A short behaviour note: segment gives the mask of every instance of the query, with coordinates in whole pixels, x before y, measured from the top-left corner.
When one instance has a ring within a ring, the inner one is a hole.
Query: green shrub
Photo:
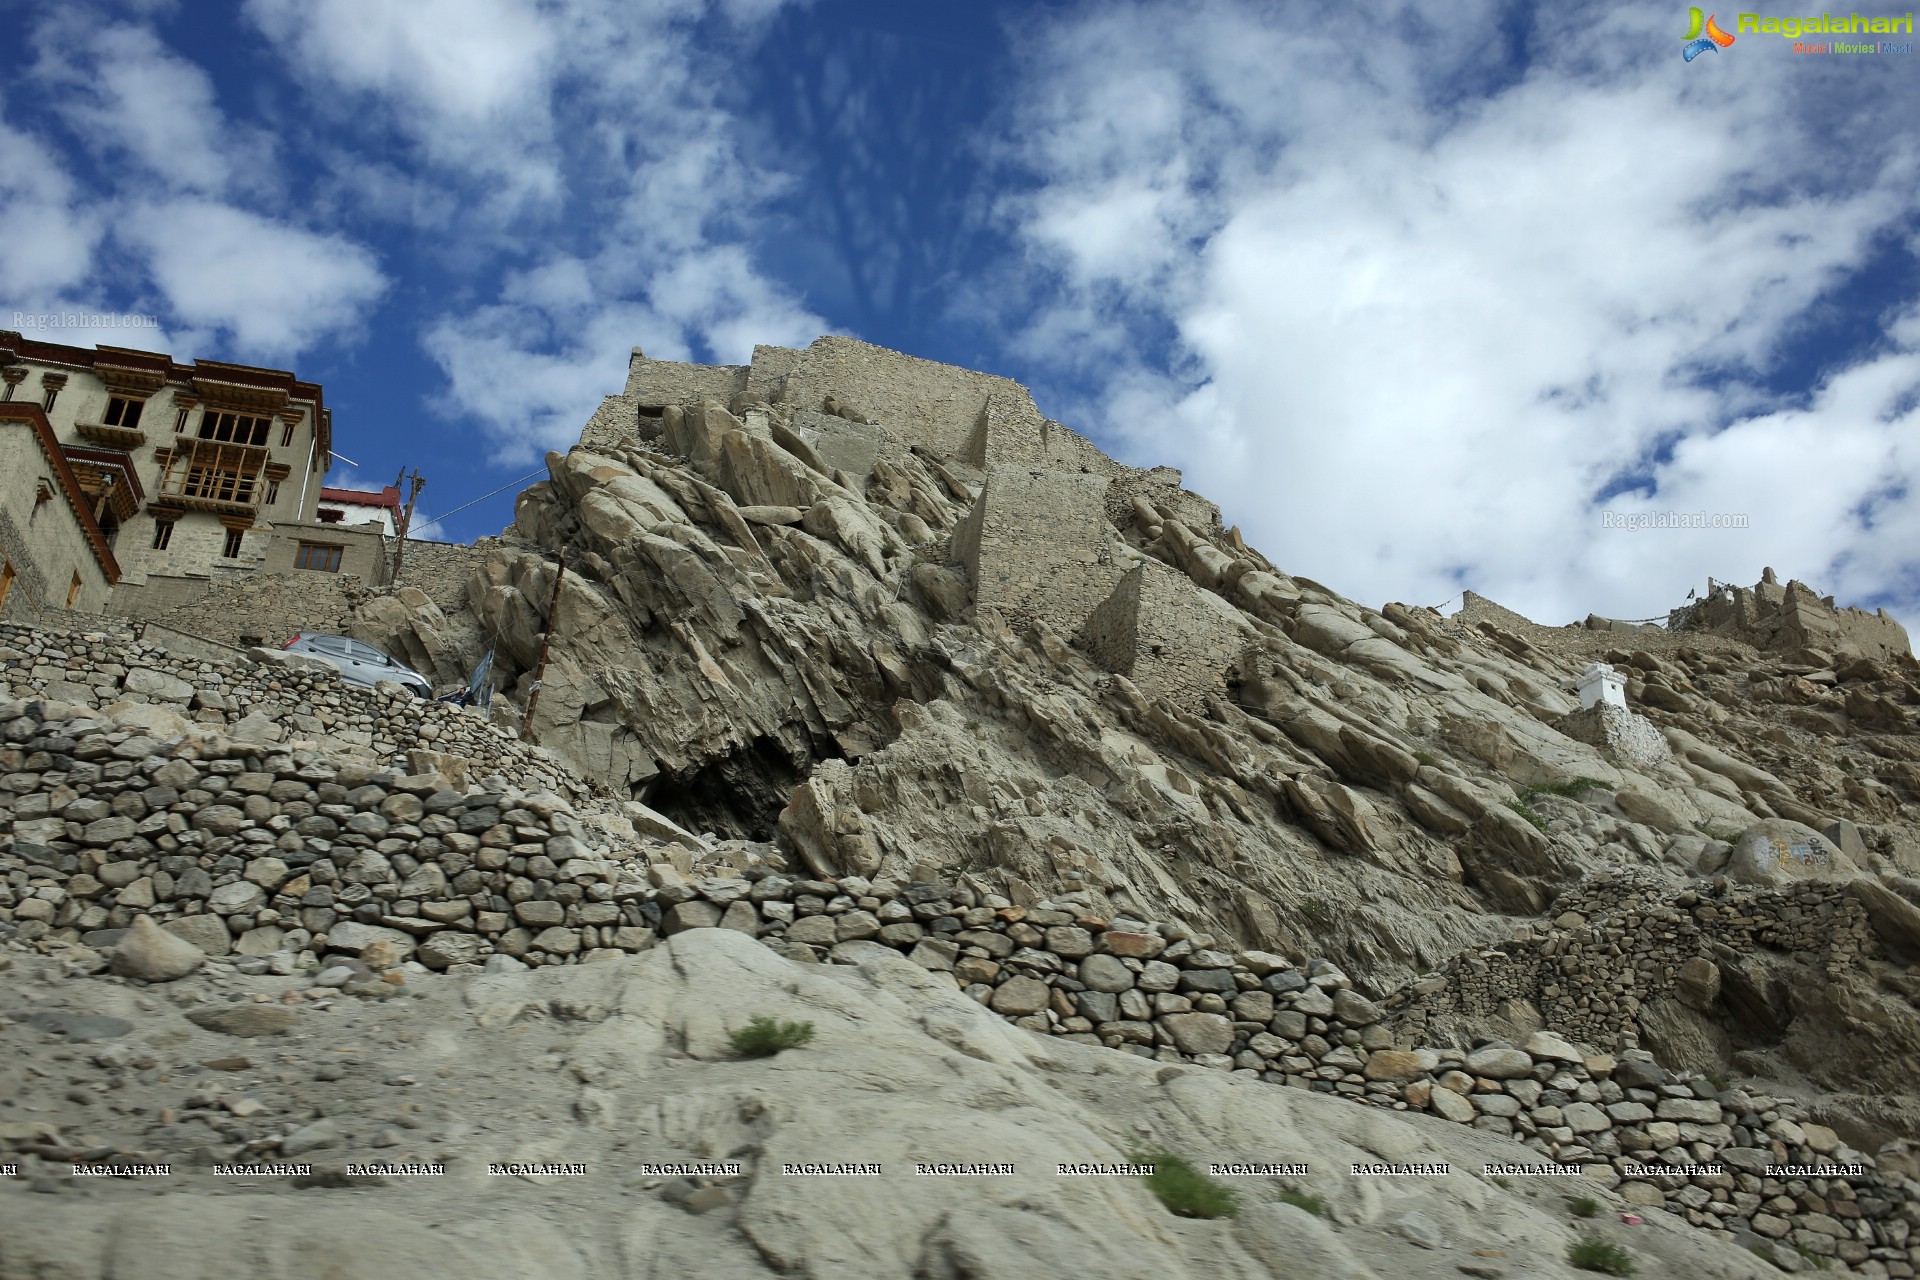
[[[811,1042],[815,1033],[811,1022],[781,1022],[763,1015],[752,1018],[745,1027],[730,1034],[730,1043],[735,1053],[742,1057],[755,1058],[772,1056],[783,1050],[801,1047]]]
[[[1324,1202],[1322,1198],[1304,1192],[1282,1189],[1275,1196],[1279,1202],[1291,1205],[1315,1216],[1322,1216],[1324,1212]]]
[[[1437,766],[1439,762],[1438,757],[1431,752],[1422,750],[1414,752],[1413,756],[1420,765],[1427,766]]]
[[[1573,1199],[1570,1203],[1570,1210],[1576,1216],[1582,1218],[1591,1218],[1597,1216],[1602,1208],[1601,1203],[1592,1197],[1583,1196]]]
[[[1164,1152],[1132,1153],[1132,1163],[1153,1166],[1154,1172],[1145,1179],[1148,1186],[1168,1210],[1182,1217],[1212,1219],[1237,1216],[1240,1207],[1238,1193],[1207,1176],[1180,1157]]]
[[[1518,798],[1511,798],[1505,801],[1506,805],[1539,830],[1546,831],[1548,827],[1546,819],[1523,800]]]
[[[1588,1236],[1569,1246],[1568,1262],[1576,1269],[1596,1272],[1614,1276],[1632,1276],[1636,1269],[1623,1249],[1596,1236]]]
[[[1302,914],[1309,920],[1317,924],[1321,924],[1330,920],[1332,912],[1328,903],[1324,900],[1317,897],[1311,897],[1301,901],[1299,908]]]

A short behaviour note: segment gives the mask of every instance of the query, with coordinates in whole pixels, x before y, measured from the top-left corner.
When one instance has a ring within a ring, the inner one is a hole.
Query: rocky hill
[[[693,1005],[628,1010],[645,1025],[706,1017],[704,1032],[665,1031],[668,1058],[710,1059],[717,1026],[846,966],[966,1056],[938,1008],[988,1009],[1067,1054],[1030,1069],[1099,1092],[1148,1057],[1265,1109],[1271,1083],[1408,1117],[1403,1154],[1485,1137],[1578,1169],[1593,1187],[1746,1253],[1672,1255],[1666,1265],[1741,1276],[1756,1252],[1783,1269],[1834,1259],[1865,1275],[1912,1275],[1920,1189],[1905,1141],[1920,1137],[1920,732],[1920,675],[1899,625],[1776,581],[1714,591],[1658,628],[1603,619],[1545,628],[1470,593],[1457,616],[1392,603],[1375,612],[1270,564],[1169,470],[1126,468],[1039,411],[1018,384],[833,338],[729,368],[634,360],[628,380],[520,503],[502,538],[437,554],[429,577],[385,595],[327,590],[326,617],[452,685],[493,650],[497,722],[348,689],[260,650],[226,665],[105,634],[0,632],[8,688],[0,929],[41,980],[140,986],[131,933],[143,916],[202,957],[163,989],[190,1007],[253,993],[279,1007],[377,1000],[417,987],[438,1062],[471,1035],[454,989],[558,992],[580,978],[518,970],[606,965],[592,985],[684,980]],[[1344,1241],[1352,1260],[1306,1263],[1153,1223],[1154,1274],[1426,1274],[1395,1249],[1471,1237],[1441,1222],[1518,1213],[1485,1185],[1450,1186],[1406,1229],[1367,1180],[1322,1181],[1336,1225],[1391,1234]],[[784,1182],[721,1183],[701,1202],[740,1208],[741,1267],[842,1275],[846,1245],[782,1236]],[[846,1219],[842,1231],[927,1276],[1010,1270],[975,1231]],[[1092,1230],[1124,1275],[1145,1265],[1066,1199],[1031,1189],[985,1198],[1039,1258]],[[783,1089],[743,1102],[706,1087],[633,1114],[752,1129],[800,1117]],[[290,1096],[258,1121],[219,1120],[213,1161],[287,1154],[293,1126],[327,1119]],[[180,1123],[132,1120],[100,1152],[180,1152]],[[575,1062],[586,1092],[558,1133],[595,1144],[599,1076]],[[1504,1237],[1462,1255],[1459,1272],[1507,1275],[1519,1261]],[[860,1088],[881,1095],[915,1091],[917,1064],[892,1062]],[[130,1074],[77,1075],[65,1104],[21,1076],[51,1112]],[[63,1136],[0,1128],[52,1160],[85,1153]],[[481,1151],[470,1128],[434,1120],[435,1152]],[[889,1143],[962,1123],[888,1113]],[[1195,1157],[1225,1150],[1206,1103],[1179,1104],[1204,1133]],[[0,1278],[61,1257],[0,1246]],[[708,936],[755,935],[767,959],[745,963]],[[79,1016],[47,991],[11,1019]],[[180,1029],[140,1027],[162,1073]],[[546,1023],[572,998],[515,994]],[[524,1066],[506,1058],[483,1087],[516,1090]],[[114,994],[109,1018],[166,1012]],[[532,747],[514,736],[538,677]],[[734,986],[690,994],[711,962]],[[341,1141],[364,1146],[383,1132],[367,1120]],[[1276,1111],[1261,1142],[1292,1143]],[[582,1273],[625,1274],[596,1252]]]

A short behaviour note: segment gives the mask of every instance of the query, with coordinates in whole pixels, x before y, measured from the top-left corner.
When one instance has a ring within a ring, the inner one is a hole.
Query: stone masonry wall
[[[771,402],[783,399],[787,377],[805,354],[804,350],[767,345],[755,345],[751,359],[746,389],[748,396]]]
[[[648,359],[637,346],[632,352],[623,397],[639,406],[688,405],[711,399],[726,404],[735,392],[746,389],[748,380],[747,366],[705,365]]]
[[[1010,379],[925,360],[848,338],[829,336],[816,340],[786,377],[785,399],[799,409],[820,410],[829,394],[836,396],[849,408],[880,423],[910,443],[927,447],[940,457],[963,457],[983,408],[992,396],[1010,420],[1029,423],[1035,438],[1044,419],[1024,387]]]
[[[1621,873],[1587,880],[1561,894],[1546,914],[1558,927],[1548,936],[1509,942],[1477,953],[1465,953],[1388,1001],[1394,1023],[1410,1039],[1427,1039],[1431,1027],[1453,1014],[1484,1018],[1509,998],[1532,1001],[1550,1026],[1585,1043],[1611,1048],[1639,1046],[1638,1011],[1648,1002],[1674,991],[1690,965],[1711,964],[1715,946],[1743,953],[1758,948],[1804,954],[1829,972],[1855,967],[1880,950],[1864,908],[1837,883],[1810,881],[1783,888],[1690,890],[1671,897],[1654,884]]]
[[[1111,596],[1088,619],[1082,633],[1083,641],[1100,666],[1127,677],[1145,692],[1194,713],[1203,710],[1210,698],[1226,696],[1225,675],[1243,650],[1243,634],[1229,627],[1220,611],[1209,607],[1189,577],[1156,560],[1146,560],[1127,571]]]
[[[146,595],[117,593],[112,603],[115,614],[150,620],[241,648],[257,645],[279,648],[298,631],[309,630],[345,634],[351,623],[353,603],[367,590],[365,581],[352,574],[297,571],[284,574],[254,574],[238,580],[205,583],[199,595],[181,602],[175,592],[155,599]]]
[[[403,555],[399,585],[423,591],[443,612],[452,613],[464,607],[468,584],[485,562],[489,553],[500,545],[498,538],[483,538],[470,545],[414,539],[409,539]]]
[[[258,743],[276,743],[306,737],[332,741],[339,749],[386,761],[420,749],[455,757],[449,767],[480,773],[498,772],[584,800],[593,794],[588,784],[564,769],[547,751],[527,745],[460,708],[423,701],[406,692],[346,686],[332,669],[316,663],[239,665],[191,658],[127,636],[0,624],[0,696],[68,704],[78,714],[120,703],[149,704],[208,732],[229,734]]]
[[[1000,466],[990,472],[981,493],[955,537],[955,556],[964,564],[975,589],[975,605],[999,610],[1008,618],[1041,617],[1062,634],[1073,635],[1116,587],[1124,571],[1111,559],[1111,538],[1104,511],[1106,477],[1038,470],[1022,466]]]
[[[1078,893],[1024,907],[967,884],[791,878],[751,853],[721,874],[695,878],[688,855],[499,777],[463,790],[432,774],[407,775],[283,747],[216,736],[166,738],[52,703],[0,702],[0,818],[12,839],[0,851],[0,942],[68,955],[73,972],[94,970],[141,914],[240,972],[303,973],[350,998],[388,998],[408,970],[466,972],[589,962],[651,947],[659,936],[713,926],[748,933],[795,962],[857,962],[873,947],[894,949],[1024,1029],[1395,1110],[1418,1110],[1514,1139],[1632,1205],[1658,1206],[1724,1238],[1774,1242],[1774,1259],[1833,1258],[1865,1275],[1910,1277],[1920,1259],[1920,1184],[1905,1153],[1857,1153],[1789,1101],[1667,1072],[1643,1052],[1595,1053],[1551,1032],[1463,1049],[1420,1047],[1331,963],[1216,949],[1214,939],[1176,925],[1096,916]]]

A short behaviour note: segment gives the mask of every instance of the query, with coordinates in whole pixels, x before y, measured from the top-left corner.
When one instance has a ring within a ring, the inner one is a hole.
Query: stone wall
[[[1465,953],[1388,1001],[1395,1026],[1410,1040],[1430,1039],[1434,1028],[1454,1018],[1486,1019],[1508,1000],[1530,1001],[1553,1028],[1582,1042],[1611,1049],[1641,1045],[1640,1011],[1650,1002],[1675,992],[1690,965],[1712,965],[1716,947],[1743,954],[1758,948],[1806,955],[1828,973],[1853,968],[1881,950],[1864,909],[1838,882],[1810,881],[1779,889],[1704,888],[1669,894],[1653,883],[1621,873],[1589,879],[1563,893],[1545,915],[1557,923],[1551,934],[1511,941],[1477,953]]]
[[[444,612],[450,614],[464,607],[469,582],[486,561],[489,553],[501,544],[498,538],[482,538],[471,544],[457,544],[410,538],[403,554],[399,584],[422,591]]]
[[[598,793],[540,748],[530,746],[463,709],[421,700],[391,685],[392,692],[345,685],[333,669],[317,662],[237,664],[193,658],[129,636],[0,624],[0,696],[67,704],[78,714],[123,703],[155,708],[154,722],[235,736],[261,745],[310,739],[368,759],[388,762],[418,749],[456,757],[450,768],[500,774],[583,799]]]
[[[1245,630],[1232,626],[1223,610],[1209,606],[1187,575],[1151,558],[1127,571],[1110,597],[1091,614],[1081,634],[1083,644],[1101,667],[1127,677],[1146,693],[1196,713],[1204,710],[1209,699],[1226,695],[1225,675],[1245,647]]]
[[[1104,514],[1106,477],[1040,470],[1022,466],[1002,466],[991,469],[984,488],[955,535],[954,556],[967,569],[978,607],[996,609],[1010,620],[1038,616],[1063,634],[1073,635],[1116,587],[1123,572],[1111,556],[1112,536]]]
[[[121,587],[114,595],[110,608],[115,615],[152,621],[241,648],[257,645],[278,648],[300,630],[346,634],[352,625],[354,605],[367,590],[367,583],[353,574],[292,571],[284,574],[255,573],[217,581],[201,578],[171,579],[152,578],[145,584]]]
[[[753,350],[746,389],[749,396],[771,402],[785,399],[786,379],[805,354],[804,350],[767,345],[756,345]]]
[[[958,459],[983,470],[1002,464],[1018,464],[1114,477],[1130,470],[1103,454],[1093,443],[1060,423],[1043,417],[1023,393],[1017,401],[998,393],[992,394],[977,416]]]
[[[826,466],[843,471],[860,481],[871,474],[875,460],[883,457],[895,463],[908,451],[905,442],[893,432],[877,424],[852,422],[839,416],[801,409],[792,412],[789,425],[811,448]]]
[[[1109,519],[1118,527],[1124,528],[1134,520],[1133,500],[1137,497],[1165,511],[1190,528],[1205,535],[1221,531],[1221,519],[1218,506],[1200,495],[1181,488],[1182,472],[1172,467],[1156,467],[1151,469],[1123,468],[1110,485],[1106,501]]]
[[[1036,439],[1044,420],[1026,389],[1012,380],[906,355],[852,339],[829,336],[816,340],[786,376],[785,399],[799,409],[821,410],[828,396],[834,396],[855,413],[877,421],[912,444],[926,447],[941,457],[964,457],[983,409],[991,397],[1011,429],[1029,429]]]
[[[1467,1049],[1422,1047],[1331,963],[1216,949],[1214,939],[1177,925],[1097,916],[1077,894],[1024,907],[968,884],[792,878],[747,849],[739,866],[696,879],[689,849],[648,840],[610,814],[580,816],[562,797],[491,779],[476,788],[226,736],[170,738],[55,704],[0,701],[0,815],[12,838],[0,855],[0,937],[14,946],[67,950],[82,973],[142,915],[241,972],[307,973],[350,996],[377,998],[393,990],[379,973],[404,966],[461,973],[584,962],[652,947],[659,936],[715,926],[747,933],[797,963],[857,962],[873,947],[893,949],[1029,1031],[1394,1110],[1417,1110],[1514,1139],[1634,1205],[1659,1206],[1701,1229],[1783,1244],[1779,1256],[1833,1258],[1868,1275],[1911,1275],[1920,1247],[1908,1248],[1920,1184],[1897,1148],[1882,1161],[1852,1149],[1790,1101],[1671,1073],[1642,1052],[1597,1053],[1551,1031]]]
[[[726,404],[737,391],[745,390],[748,384],[747,366],[705,365],[648,359],[637,346],[632,352],[623,397],[637,406],[652,407],[695,404],[710,399]]]

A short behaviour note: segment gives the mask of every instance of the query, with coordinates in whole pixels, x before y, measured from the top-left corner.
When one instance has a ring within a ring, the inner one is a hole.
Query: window
[[[286,447],[291,446],[293,438],[295,423],[289,420],[284,422],[283,432],[281,442],[281,447]]]
[[[393,665],[390,659],[383,653],[369,646],[349,640],[347,644],[347,655],[360,662],[378,666],[388,666]]]
[[[72,576],[65,607],[69,609],[73,608],[78,595],[82,587],[82,580],[80,575],[76,570]]]
[[[339,545],[310,543],[302,541],[298,545],[295,568],[334,573],[339,572],[344,548]]]
[[[280,482],[275,480],[269,482],[267,490],[266,501],[269,505],[279,500]]]
[[[226,532],[222,555],[226,558],[236,558],[240,555],[244,530],[229,527]]]
[[[117,395],[111,395],[103,421],[105,425],[132,429],[138,426],[144,408],[145,400]]]
[[[169,546],[174,527],[174,522],[169,520],[155,522],[152,549],[159,550],[166,550]]]
[[[199,438],[246,445],[264,446],[267,442],[269,419],[230,412],[207,411],[203,414],[198,433]]]
[[[50,413],[53,409],[59,391],[59,387],[48,387],[45,393],[43,401],[43,410]]]
[[[10,560],[0,560],[0,611],[3,611],[14,581],[17,575],[14,567]]]
[[[177,434],[184,431],[190,411],[188,407],[183,406],[178,409],[175,427],[174,429]]]

